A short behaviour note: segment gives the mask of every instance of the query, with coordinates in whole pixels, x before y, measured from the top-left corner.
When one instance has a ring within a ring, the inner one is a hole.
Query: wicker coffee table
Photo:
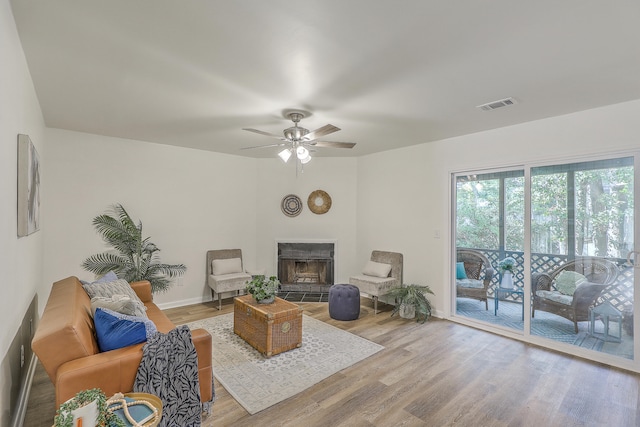
[[[273,304],[258,304],[251,294],[234,298],[234,332],[267,358],[275,355],[302,346],[302,308],[295,304],[276,297]]]

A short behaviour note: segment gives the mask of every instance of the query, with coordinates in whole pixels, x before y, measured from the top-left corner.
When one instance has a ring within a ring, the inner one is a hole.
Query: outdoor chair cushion
[[[456,265],[456,279],[460,280],[461,279],[466,279],[468,278],[464,267],[464,262],[457,262]]]
[[[586,277],[578,272],[565,270],[565,271],[560,272],[554,281],[557,291],[565,295],[572,296],[579,285],[587,281]]]
[[[466,278],[467,279],[460,279],[456,280],[457,287],[458,286],[460,286],[466,288],[475,288],[480,289],[484,288],[484,284],[483,281],[474,279],[470,279]]]
[[[536,292],[536,296],[543,298],[562,304],[566,305],[571,306],[573,301],[573,295],[567,295],[557,291],[552,291],[540,290]]]

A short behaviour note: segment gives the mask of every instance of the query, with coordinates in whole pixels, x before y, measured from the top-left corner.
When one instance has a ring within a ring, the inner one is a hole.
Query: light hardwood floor
[[[461,426],[640,426],[640,376],[635,374],[547,350],[447,321],[432,318],[424,325],[390,316],[389,306],[382,306],[387,310],[374,316],[370,300],[362,299],[361,317],[356,321],[344,322],[329,319],[327,303],[302,303],[303,313],[383,345],[385,349],[371,357],[330,377],[300,394],[252,416],[248,413],[217,383],[213,415],[203,422],[203,426]],[[53,387],[40,366],[33,384],[25,426],[51,426],[55,410],[52,403]],[[177,325],[233,311],[229,299],[219,313],[211,302],[168,310],[167,314]]]

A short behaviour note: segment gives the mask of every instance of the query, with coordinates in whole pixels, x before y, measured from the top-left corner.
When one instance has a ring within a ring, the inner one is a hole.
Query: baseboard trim
[[[181,300],[163,303],[156,304],[162,310],[173,308],[181,307],[189,305],[207,302],[211,301],[211,297],[201,296],[203,297],[198,297]]]
[[[28,370],[24,382],[21,386],[19,397],[14,412],[14,416],[11,423],[11,427],[19,427],[23,426],[26,414],[30,392],[37,365],[37,357],[33,353],[29,363]]]

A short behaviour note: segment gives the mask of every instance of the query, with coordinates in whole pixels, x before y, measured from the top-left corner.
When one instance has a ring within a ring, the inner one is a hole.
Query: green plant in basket
[[[273,302],[279,288],[280,283],[276,276],[270,276],[267,280],[264,275],[259,275],[252,278],[252,280],[247,282],[245,289],[248,293],[252,295],[257,302],[268,303]]]

